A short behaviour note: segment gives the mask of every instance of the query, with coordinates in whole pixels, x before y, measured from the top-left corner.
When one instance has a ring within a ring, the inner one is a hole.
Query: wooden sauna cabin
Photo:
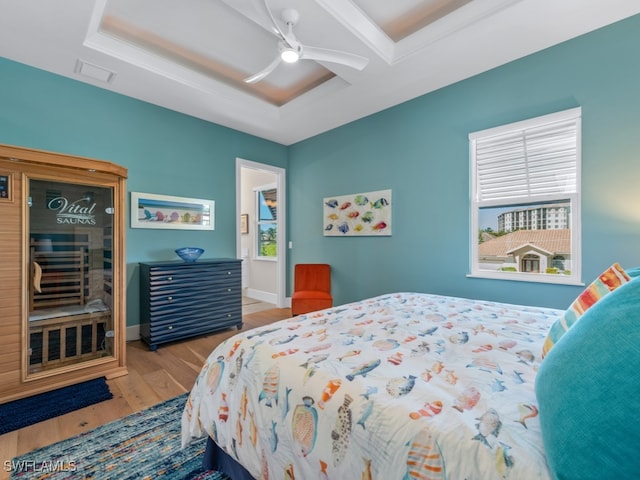
[[[0,145],[0,243],[0,362],[0,404],[9,401],[103,376],[110,378],[126,374],[125,349],[125,254],[126,168],[108,162],[4,145]]]

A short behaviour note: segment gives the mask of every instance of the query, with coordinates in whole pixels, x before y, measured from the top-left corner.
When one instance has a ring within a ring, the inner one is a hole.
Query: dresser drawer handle
[[[172,281],[174,279],[172,278],[174,277],[171,276],[167,277],[167,279],[168,281]]]
[[[230,275],[233,273],[229,271],[228,270],[227,274]]]
[[[172,298],[174,297],[171,296],[167,297],[167,299],[168,301],[172,301],[174,299]]]
[[[233,290],[230,288],[228,288],[227,291],[230,292]]]
[[[173,326],[168,326],[168,330],[172,330],[173,328]]]
[[[227,314],[227,315],[229,318],[232,317],[232,314]]]

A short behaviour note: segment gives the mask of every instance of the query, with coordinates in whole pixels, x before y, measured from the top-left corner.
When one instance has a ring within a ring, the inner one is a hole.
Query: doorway
[[[285,169],[244,159],[236,158],[236,216],[237,220],[236,237],[236,245],[237,257],[243,259],[243,294],[260,301],[274,304],[279,308],[287,308],[285,291],[286,277],[286,224],[285,220],[286,186]],[[269,191],[275,191],[275,206],[271,200],[272,224],[268,226],[271,236],[269,240],[270,244],[275,243],[275,247],[267,256],[260,247],[264,239],[265,223],[264,215],[261,215],[259,202],[265,198],[263,193],[267,187]]]

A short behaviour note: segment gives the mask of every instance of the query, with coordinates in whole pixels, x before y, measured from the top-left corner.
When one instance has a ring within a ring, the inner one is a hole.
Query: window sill
[[[475,278],[495,280],[515,281],[535,283],[539,283],[563,285],[583,286],[586,284],[571,277],[567,277],[559,275],[543,275],[537,274],[515,273],[485,272],[480,273],[471,273],[466,275],[467,278]]]
[[[253,260],[258,261],[273,262],[277,262],[279,258],[275,257],[264,257],[256,256],[258,257],[254,257]]]

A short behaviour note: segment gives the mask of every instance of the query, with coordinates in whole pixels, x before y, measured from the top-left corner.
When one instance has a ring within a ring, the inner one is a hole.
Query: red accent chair
[[[307,313],[332,307],[333,303],[331,292],[331,269],[329,264],[296,264],[294,272],[294,290],[291,301],[292,316]]]

